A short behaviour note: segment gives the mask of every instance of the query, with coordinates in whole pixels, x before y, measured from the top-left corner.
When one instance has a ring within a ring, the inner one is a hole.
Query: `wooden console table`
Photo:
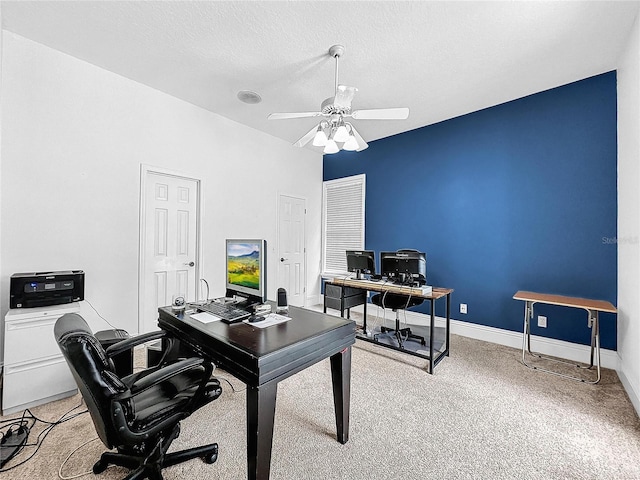
[[[617,309],[609,301],[596,300],[522,291],[518,291],[512,298],[525,301],[522,355],[522,361],[525,366],[548,373],[583,382],[595,384],[599,382],[601,378],[599,321],[598,316],[599,312],[617,313]],[[591,330],[591,348],[590,363],[588,367],[550,357],[531,351],[530,324],[533,314],[533,308],[536,303],[540,303],[584,309],[588,315],[588,326]],[[594,365],[594,352],[596,358],[597,374],[595,380],[589,381],[582,378],[526,364],[526,355],[527,351],[532,356],[548,359],[557,362],[572,365],[578,368],[591,369]]]

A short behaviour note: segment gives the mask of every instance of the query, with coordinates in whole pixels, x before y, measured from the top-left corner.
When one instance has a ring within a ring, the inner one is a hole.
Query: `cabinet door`
[[[54,336],[54,326],[56,321],[61,315],[45,315],[35,317],[17,320],[5,321],[5,366],[41,358],[45,358],[57,355],[62,356]]]
[[[77,387],[66,362],[62,356],[20,364],[5,367],[3,393],[3,412],[24,404],[37,404],[47,398],[69,392],[69,394],[74,393]]]

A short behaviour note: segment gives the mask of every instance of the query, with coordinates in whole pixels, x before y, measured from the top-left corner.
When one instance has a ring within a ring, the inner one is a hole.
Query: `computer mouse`
[[[261,321],[265,319],[265,317],[260,315],[253,315],[248,318],[249,323],[252,323]]]

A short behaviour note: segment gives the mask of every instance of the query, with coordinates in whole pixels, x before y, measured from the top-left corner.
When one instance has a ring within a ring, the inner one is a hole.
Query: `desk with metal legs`
[[[512,298],[525,301],[522,354],[522,363],[529,368],[578,381],[595,384],[599,382],[601,378],[599,321],[598,312],[617,313],[616,309],[609,301],[595,300],[523,291],[518,291]],[[591,349],[589,366],[576,365],[576,363],[550,357],[531,351],[530,323],[533,316],[533,308],[536,303],[540,303],[584,309],[588,315],[588,326],[591,330]],[[580,368],[591,369],[594,365],[594,354],[596,361],[597,373],[594,381],[588,381],[582,378],[526,364],[526,353],[532,356],[570,365]]]
[[[204,323],[192,318],[188,313],[172,311],[171,307],[161,307],[159,311],[159,327],[169,332],[200,354],[212,360],[219,366],[246,384],[247,450],[248,480],[265,480],[269,478],[277,388],[280,381],[326,358],[330,358],[337,433],[337,441],[343,444],[348,441],[349,431],[351,347],[355,342],[355,322],[296,307],[289,307],[289,321],[261,329],[248,323],[227,324],[219,321]]]
[[[364,300],[364,316],[362,334],[358,334],[356,338],[381,346],[429,360],[428,371],[432,375],[436,365],[445,357],[449,355],[450,333],[450,296],[454,289],[433,287],[432,293],[424,293],[420,288],[394,284],[382,281],[378,282],[371,281],[336,277],[326,283],[356,289],[385,293],[386,292],[411,296],[424,299],[430,301],[429,350],[428,355],[376,341],[367,335],[367,302]],[[444,298],[446,302],[446,316],[444,348],[434,356],[435,310],[435,301]]]

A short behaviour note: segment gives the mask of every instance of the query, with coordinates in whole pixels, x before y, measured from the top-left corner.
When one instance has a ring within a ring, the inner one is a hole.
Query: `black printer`
[[[32,308],[69,303],[84,300],[84,285],[85,275],[82,270],[70,270],[66,271],[37,272],[27,273],[16,273],[10,276],[10,308]]]

